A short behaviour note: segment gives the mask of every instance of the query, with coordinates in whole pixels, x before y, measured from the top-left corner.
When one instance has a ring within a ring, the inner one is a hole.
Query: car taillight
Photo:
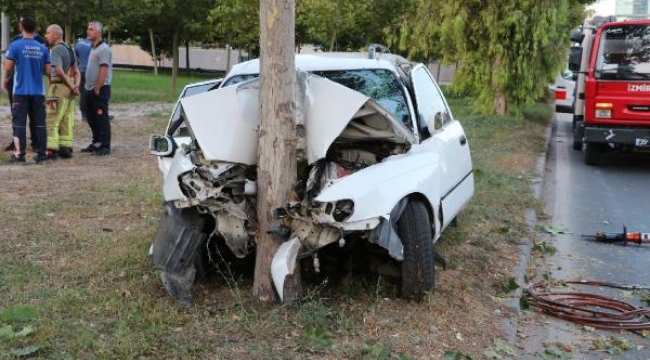
[[[555,90],[555,96],[556,100],[565,100],[567,95],[567,91],[565,90]]]

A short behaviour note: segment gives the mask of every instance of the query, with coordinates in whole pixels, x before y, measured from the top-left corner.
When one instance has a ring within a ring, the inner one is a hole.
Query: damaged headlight
[[[336,202],[332,216],[337,222],[342,222],[349,218],[353,214],[354,208],[354,201],[347,199]]]

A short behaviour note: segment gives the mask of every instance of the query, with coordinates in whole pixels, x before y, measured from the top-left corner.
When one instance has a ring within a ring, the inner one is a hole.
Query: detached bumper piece
[[[152,257],[154,265],[160,272],[161,280],[169,295],[186,307],[190,307],[192,298],[191,289],[195,279],[196,270],[195,265],[200,246],[206,243],[208,234],[203,231],[206,219],[192,209],[177,209],[168,204],[166,208],[167,212],[160,225],[153,244]]]
[[[645,148],[646,147],[650,147],[650,128],[610,128],[586,127],[584,129],[585,142],[592,143],[607,143],[622,144]]]

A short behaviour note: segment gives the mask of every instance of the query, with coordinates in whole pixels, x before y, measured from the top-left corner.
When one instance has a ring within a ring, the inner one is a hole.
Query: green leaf
[[[34,327],[30,326],[25,326],[22,330],[16,333],[15,332],[15,337],[25,337],[35,331]]]
[[[35,308],[27,306],[21,305],[12,308],[8,308],[0,312],[0,321],[10,323],[24,322],[37,319],[39,315],[39,311]]]
[[[466,355],[459,351],[455,350],[447,350],[444,355],[444,359],[447,360],[472,360],[471,356]]]
[[[498,352],[502,354],[513,356],[514,356],[518,353],[517,352],[513,346],[509,343],[506,341],[500,338],[494,338],[493,341],[495,345]]]
[[[568,353],[562,350],[555,348],[549,348],[551,349],[546,349],[542,355],[543,359],[555,359],[568,360],[572,359],[571,354]]]
[[[571,231],[567,228],[563,226],[562,226],[545,225],[541,227],[543,231],[553,235],[564,234],[571,234]]]
[[[508,293],[517,290],[519,287],[514,277],[510,277],[508,280],[507,284],[504,285],[502,289],[504,291],[502,292]]]
[[[10,339],[14,337],[16,335],[15,334],[11,325],[5,325],[1,327],[0,328],[0,339]]]
[[[19,348],[12,351],[12,355],[19,357],[28,356],[32,355],[36,353],[40,350],[40,346],[26,346],[28,347]]]

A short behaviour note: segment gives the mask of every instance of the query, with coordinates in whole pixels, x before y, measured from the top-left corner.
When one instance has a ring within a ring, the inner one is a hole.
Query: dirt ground
[[[78,358],[206,358],[365,358],[470,359],[491,358],[490,353],[506,358],[511,349],[503,340],[502,320],[514,314],[504,303],[510,299],[494,286],[505,281],[516,265],[518,236],[498,224],[483,220],[476,224],[486,236],[473,236],[467,240],[462,227],[448,230],[440,250],[452,260],[448,269],[437,273],[436,292],[420,303],[402,300],[382,281],[361,285],[365,280],[355,280],[359,289],[339,288],[313,292],[308,300],[292,309],[274,304],[260,306],[247,298],[250,288],[240,285],[239,293],[214,283],[195,285],[195,307],[190,312],[180,308],[165,292],[146,255],[161,212],[160,181],[155,159],[147,154],[149,134],[162,132],[173,104],[118,104],[111,107],[113,137],[112,154],[104,158],[78,152],[89,143],[90,133],[87,125],[79,119],[76,123],[74,157],[34,165],[28,153],[28,166],[8,165],[9,152],[0,153],[0,212],[3,216],[0,239],[0,265],[12,271],[0,275],[0,293],[5,291],[11,295],[0,302],[0,309],[16,303],[34,304],[47,316],[39,326],[38,341],[49,343],[45,357],[69,355]],[[0,145],[9,144],[11,131],[8,106],[0,107]],[[125,327],[120,331],[113,331],[117,317]],[[492,241],[496,236],[507,236],[507,241]],[[11,275],[29,273],[25,279]],[[79,322],[93,326],[80,328]],[[521,158],[506,162],[519,163]],[[30,273],[35,266],[39,272]]]

